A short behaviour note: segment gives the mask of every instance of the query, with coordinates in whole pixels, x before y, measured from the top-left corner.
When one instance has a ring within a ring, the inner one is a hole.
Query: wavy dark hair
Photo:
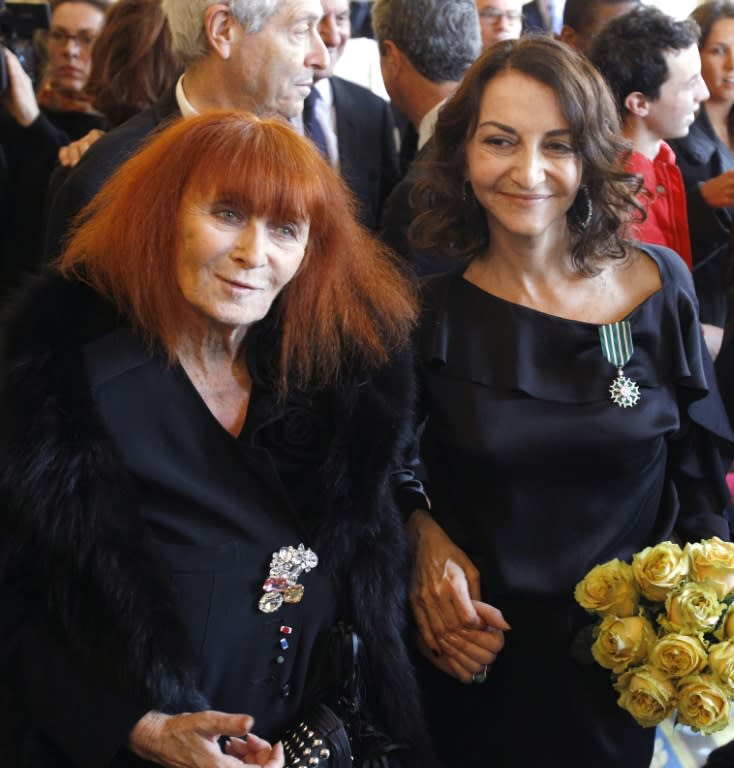
[[[432,147],[424,164],[424,173],[411,194],[411,205],[419,211],[410,228],[410,239],[416,247],[441,250],[462,261],[487,249],[491,235],[484,209],[474,200],[467,201],[465,191],[466,144],[476,131],[482,97],[488,83],[499,74],[509,71],[521,73],[551,88],[557,96],[562,113],[569,123],[573,145],[582,162],[582,184],[588,191],[592,212],[588,226],[582,228],[578,223],[583,205],[578,197],[567,214],[573,236],[572,260],[575,269],[584,274],[594,274],[605,259],[625,257],[627,251],[622,230],[634,210],[639,217],[645,216],[634,197],[640,185],[638,177],[623,170],[623,164],[630,147],[621,138],[618,112],[606,84],[588,60],[565,44],[544,35],[500,42],[487,50],[470,69],[456,92],[439,113]]]

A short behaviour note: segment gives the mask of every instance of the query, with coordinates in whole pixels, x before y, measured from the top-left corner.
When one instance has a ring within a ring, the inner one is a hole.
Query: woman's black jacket
[[[120,317],[86,285],[46,275],[35,282],[5,316],[0,335],[0,714],[0,752],[3,764],[17,768],[83,768],[142,764],[123,747],[131,724],[123,716],[132,701],[140,708],[176,713],[206,708],[180,641],[180,627],[170,589],[148,549],[146,525],[131,504],[130,482],[112,439],[103,428],[86,383],[79,347],[120,324]],[[332,395],[334,431],[319,478],[324,519],[318,544],[321,562],[328,563],[366,645],[370,706],[393,737],[423,747],[417,690],[405,640],[408,572],[403,525],[394,490],[411,436],[410,420],[414,389],[410,362],[404,359],[377,371],[347,375]],[[420,504],[420,495],[409,481],[407,495]],[[273,348],[265,331],[264,349]]]

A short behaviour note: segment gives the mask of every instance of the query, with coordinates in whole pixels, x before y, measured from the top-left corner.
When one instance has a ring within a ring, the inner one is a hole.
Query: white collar
[[[314,83],[313,87],[319,92],[322,101],[325,106],[331,107],[333,103],[333,91],[331,83],[331,78],[322,78]]]
[[[443,99],[428,111],[421,120],[419,126],[418,131],[417,150],[419,150],[430,140],[433,135],[439,112],[447,100]]]
[[[194,107],[185,95],[183,87],[183,81],[184,75],[182,74],[177,81],[175,93],[177,103],[183,117],[186,118],[196,116],[200,113]]]

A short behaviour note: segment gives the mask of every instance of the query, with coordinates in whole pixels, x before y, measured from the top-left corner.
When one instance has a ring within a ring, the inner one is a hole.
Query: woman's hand
[[[284,754],[281,742],[272,747],[269,742],[250,733],[246,739],[236,738],[230,738],[225,747],[226,753],[239,759],[246,766],[262,766],[266,768],[279,768],[284,765]]]
[[[247,715],[235,715],[213,711],[171,715],[150,711],[131,730],[128,742],[130,749],[139,757],[170,768],[241,768],[245,766],[260,766],[264,768],[282,768],[284,761],[283,746],[279,743],[272,747],[268,742],[248,733],[253,723],[253,718]],[[220,736],[230,737],[226,754],[222,753],[218,741]]]
[[[422,635],[418,639],[418,648],[436,667],[465,683],[473,682],[475,675],[484,671],[493,664],[504,643],[504,631],[509,628],[500,611],[485,602],[473,601],[479,616],[484,618],[486,622],[484,629],[462,629],[447,636],[446,641],[439,641],[443,652],[438,655],[429,650]]]
[[[58,158],[60,165],[71,168],[75,166],[86,152],[105,132],[99,129],[92,129],[86,135],[75,141],[58,149]]]
[[[414,560],[410,599],[422,642],[418,645],[429,659],[441,669],[467,682],[484,666],[493,662],[504,643],[503,632],[510,628],[499,610],[481,601],[479,572],[463,551],[455,545],[438,524],[425,511],[417,510],[409,518],[408,529]]]
[[[729,170],[711,179],[698,186],[704,201],[711,207],[734,207],[734,170]]]

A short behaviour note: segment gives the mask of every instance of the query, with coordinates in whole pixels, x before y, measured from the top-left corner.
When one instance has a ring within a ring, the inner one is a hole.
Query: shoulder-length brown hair
[[[90,75],[86,87],[95,107],[104,115],[111,127],[118,125],[155,102],[174,86],[183,68],[172,52],[171,34],[159,0],[117,0],[107,12],[104,25],[92,50]]]
[[[277,301],[277,320],[280,333],[280,388],[283,393],[289,382],[302,386],[325,386],[335,383],[346,365],[379,365],[385,363],[393,351],[406,343],[416,314],[413,291],[388,250],[357,223],[351,193],[311,144],[279,119],[261,119],[244,112],[218,111],[179,121],[162,131],[115,173],[77,218],[77,227],[60,262],[62,273],[83,279],[113,301],[149,343],[163,348],[173,363],[182,332],[185,303],[175,277],[181,201],[188,190],[239,205],[253,215],[284,222],[310,220],[310,230],[303,262]]]
[[[575,268],[582,273],[592,274],[605,258],[622,258],[625,254],[620,229],[632,210],[640,210],[633,197],[639,183],[636,176],[627,173],[620,167],[629,148],[620,137],[620,122],[617,110],[605,82],[588,60],[565,44],[544,36],[530,36],[522,39],[501,42],[490,48],[474,63],[454,95],[440,111],[425,171],[413,192],[411,202],[420,211],[409,230],[413,241],[418,247],[439,249],[460,259],[480,253],[488,246],[491,235],[484,210],[465,190],[466,144],[476,131],[482,97],[487,83],[506,70],[519,72],[551,88],[557,96],[561,110],[569,124],[573,143],[582,163],[582,184],[588,191],[592,212],[588,225],[581,229],[577,222],[585,213],[578,213],[574,204],[567,215],[574,237],[572,256]]]
[[[690,18],[696,21],[700,29],[700,33],[698,45],[700,50],[705,46],[715,24],[722,19],[734,19],[734,4],[729,0],[711,0],[697,6],[690,14]]]

